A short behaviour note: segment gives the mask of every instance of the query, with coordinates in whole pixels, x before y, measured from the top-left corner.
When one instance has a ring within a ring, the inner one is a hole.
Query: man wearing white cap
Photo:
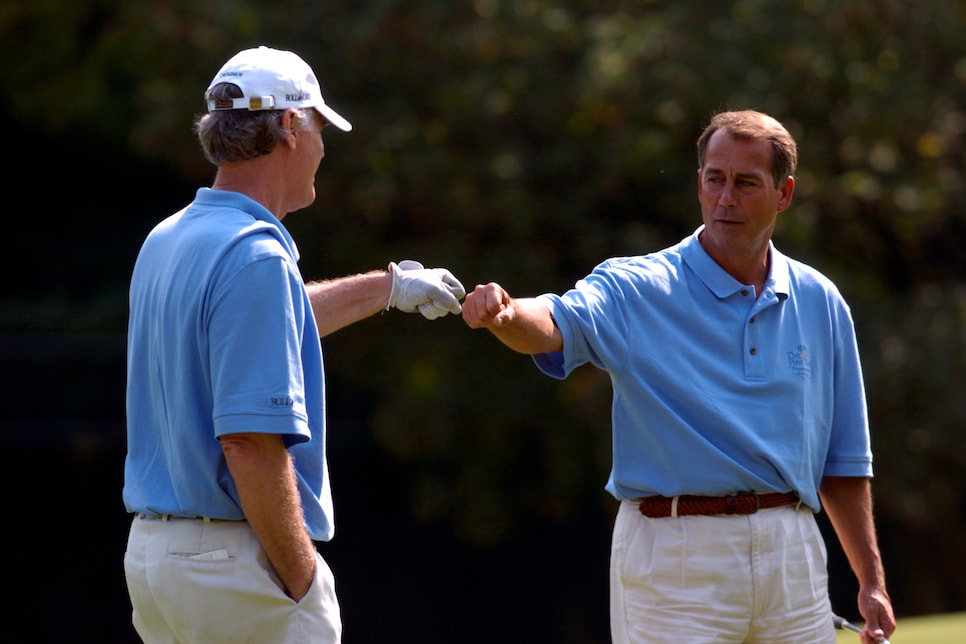
[[[148,642],[339,642],[342,624],[332,574],[312,542],[331,540],[335,529],[325,450],[324,381],[320,337],[390,307],[431,319],[458,312],[465,289],[447,269],[425,269],[416,262],[391,263],[388,270],[305,284],[298,269],[298,250],[280,220],[315,201],[314,176],[325,153],[321,130],[327,123],[348,132],[352,125],[324,102],[318,81],[309,66],[294,53],[261,47],[240,52],[221,68],[206,92],[208,111],[195,125],[203,151],[218,168],[212,187],[200,189],[191,205],[161,222],[143,243],[131,279],[128,342],[127,426],[128,440],[123,499],[134,518],[124,560],[136,631]]]

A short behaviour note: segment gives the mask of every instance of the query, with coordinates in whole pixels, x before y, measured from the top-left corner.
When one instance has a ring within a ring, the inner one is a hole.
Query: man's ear
[[[280,126],[287,134],[285,141],[290,147],[294,147],[297,135],[298,111],[294,108],[289,108],[284,111],[280,119]]]
[[[781,196],[778,205],[778,212],[781,212],[785,210],[790,206],[795,186],[795,180],[793,176],[788,176],[780,187]]]

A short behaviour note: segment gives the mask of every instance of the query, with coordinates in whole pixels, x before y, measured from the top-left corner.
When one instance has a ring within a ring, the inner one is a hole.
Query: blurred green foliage
[[[833,277],[853,307],[863,351],[876,452],[878,514],[927,538],[941,538],[961,573],[966,555],[955,544],[966,523],[966,398],[961,394],[966,377],[966,193],[966,3],[940,0],[750,0],[720,1],[514,0],[303,0],[194,2],[187,0],[6,0],[0,7],[0,97],[9,120],[53,137],[82,137],[89,157],[61,159],[56,148],[9,150],[3,174],[30,185],[80,184],[68,203],[88,207],[32,215],[36,240],[109,224],[118,252],[97,258],[62,243],[65,256],[75,257],[69,276],[88,288],[60,288],[63,269],[33,272],[3,294],[4,329],[124,330],[126,278],[142,235],[167,212],[109,198],[125,177],[106,157],[136,158],[157,168],[157,181],[125,189],[171,209],[191,199],[190,186],[206,184],[211,175],[193,139],[191,124],[212,74],[237,49],[262,44],[296,50],[316,68],[328,102],[354,122],[353,132],[328,134],[316,205],[285,220],[302,248],[303,272],[309,279],[367,270],[407,256],[450,268],[468,285],[497,280],[518,296],[565,289],[607,256],[649,252],[676,241],[697,227],[694,140],[713,111],[749,107],[769,112],[784,122],[800,142],[800,164],[794,207],[781,217],[775,244]],[[576,510],[571,500],[603,486],[609,466],[609,382],[589,367],[561,384],[539,375],[526,358],[501,349],[494,339],[451,318],[432,323],[388,313],[327,338],[330,377],[349,383],[363,399],[374,441],[406,467],[415,482],[411,513],[478,543],[494,543],[513,531],[520,517],[535,513],[562,522]],[[966,602],[966,574],[943,580],[945,596]],[[6,262],[39,260],[16,249]],[[914,569],[921,561],[912,554],[902,564]],[[20,155],[45,159],[25,166]],[[58,266],[56,253],[38,261]]]

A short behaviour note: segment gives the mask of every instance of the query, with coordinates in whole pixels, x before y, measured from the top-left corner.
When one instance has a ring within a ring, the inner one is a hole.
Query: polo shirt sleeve
[[[213,421],[216,436],[242,432],[281,434],[288,446],[311,439],[306,410],[301,346],[303,341],[318,341],[317,338],[303,338],[307,312],[302,295],[303,286],[300,275],[289,259],[273,251],[273,239],[255,244],[255,249],[240,268],[220,279],[218,292],[213,293],[208,324],[209,351],[213,401]]]
[[[872,477],[873,472],[867,406],[859,354],[853,320],[846,304],[840,300],[833,309],[836,344],[833,356],[834,372],[834,398],[833,415],[828,454],[823,475],[830,476]]]
[[[566,365],[564,359],[565,351],[541,354],[534,354],[532,358],[537,367],[545,374],[561,380],[567,377],[575,365]],[[558,320],[562,317],[562,303],[558,295],[544,294],[536,299],[548,308],[554,321],[555,326],[560,327]],[[569,334],[561,330],[562,335],[566,344]]]
[[[537,299],[547,306],[563,338],[563,350],[557,353],[533,355],[533,359],[538,368],[549,376],[560,379],[566,378],[577,367],[589,363],[601,369],[612,370],[627,360],[628,333],[626,319],[626,307],[620,306],[625,294],[613,271],[609,270],[607,261],[563,295],[547,294],[541,295]]]

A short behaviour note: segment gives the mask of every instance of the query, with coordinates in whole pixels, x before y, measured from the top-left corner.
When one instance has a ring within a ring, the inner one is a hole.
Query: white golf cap
[[[262,46],[239,52],[226,62],[213,79],[208,89],[219,83],[232,83],[241,89],[244,98],[207,101],[209,111],[232,109],[263,110],[283,110],[289,108],[314,108],[330,123],[347,132],[352,129],[351,124],[324,102],[319,83],[316,76],[308,64],[295,53]]]

